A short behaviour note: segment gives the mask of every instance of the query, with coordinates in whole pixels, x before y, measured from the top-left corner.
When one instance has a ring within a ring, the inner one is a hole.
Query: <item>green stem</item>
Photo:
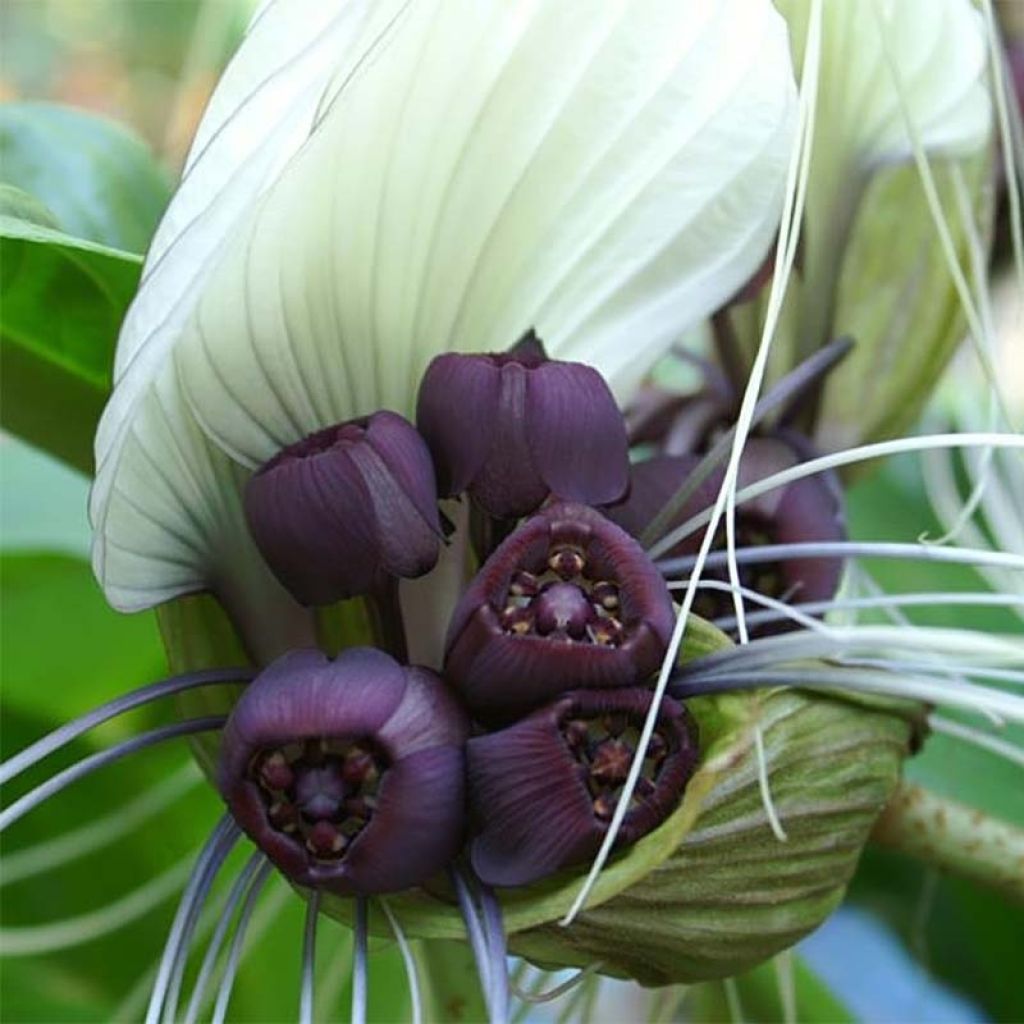
[[[987,815],[973,808],[938,795],[918,785],[903,784],[875,824],[872,837],[875,842],[917,858],[941,870],[955,873],[1000,890],[1015,901],[1024,905],[1024,829]]]

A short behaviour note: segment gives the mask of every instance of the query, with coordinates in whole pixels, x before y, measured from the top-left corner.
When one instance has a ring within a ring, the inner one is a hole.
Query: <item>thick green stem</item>
[[[917,858],[942,870],[952,872],[998,889],[1019,903],[1024,904],[1024,829],[987,815],[971,807],[940,796],[916,785],[904,784],[899,788],[874,827],[872,838],[875,842]]]

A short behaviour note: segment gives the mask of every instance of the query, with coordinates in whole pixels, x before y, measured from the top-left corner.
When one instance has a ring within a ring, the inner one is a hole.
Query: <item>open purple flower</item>
[[[658,669],[674,627],[674,612],[669,592],[657,569],[635,541],[597,511],[580,505],[564,503],[551,505],[519,527],[495,551],[472,582],[455,610],[446,641],[445,677],[459,689],[472,713],[482,721],[505,721],[549,701],[569,689],[634,686]]]
[[[737,548],[845,540],[846,536],[842,493],[834,474],[821,473],[797,481],[736,507]],[[842,574],[842,559],[822,557],[781,558],[740,565],[740,583],[765,596],[800,602],[823,600],[834,596]],[[634,536],[640,537],[702,459],[698,455],[661,456],[633,465],[629,499],[607,511],[608,516]],[[740,464],[739,481],[741,487],[814,456],[808,442],[789,430],[770,438],[748,439]],[[676,515],[671,526],[677,526],[715,503],[724,473],[719,469],[702,482]],[[730,593],[707,589],[700,592],[693,606],[696,613],[710,619],[732,614],[733,602]],[[672,547],[670,556],[693,555],[699,548],[704,534],[702,528]],[[726,567],[708,567],[702,575],[707,579],[728,580]],[[725,548],[724,528],[716,547]]]
[[[456,854],[463,839],[465,716],[439,678],[427,669],[403,667],[381,651],[353,647],[331,661],[318,650],[297,650],[284,655],[258,676],[243,694],[224,728],[218,784],[234,819],[292,882],[343,894],[389,892],[417,885],[444,867]]]
[[[409,422],[393,412],[381,411],[367,418],[350,421],[320,431],[283,450],[252,476],[245,491],[245,509],[252,535],[271,569],[297,600],[306,605],[322,605],[371,591],[390,577],[418,577],[431,569],[437,561],[441,536],[433,469],[426,444]]]
[[[472,827],[471,861],[483,882],[501,886],[524,885],[594,855],[601,843],[627,778],[652,695],[648,690],[632,688],[617,691],[573,691],[502,731],[472,738],[466,747]],[[618,836],[617,846],[629,845],[661,824],[678,804],[698,759],[697,729],[683,706],[669,698],[662,702],[641,775]]]
[[[596,370],[578,363],[549,360],[532,331],[507,354],[439,355],[428,367],[419,390],[417,424],[434,455],[441,493],[449,497],[467,491],[474,502],[492,517],[511,520],[534,512],[551,493],[566,500],[598,505],[619,500],[628,486],[628,444],[624,420],[604,379]]]

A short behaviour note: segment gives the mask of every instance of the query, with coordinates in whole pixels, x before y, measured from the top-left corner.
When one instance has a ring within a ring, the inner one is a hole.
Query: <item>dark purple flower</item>
[[[635,686],[659,668],[674,626],[674,612],[669,592],[657,569],[634,540],[598,512],[585,506],[561,503],[549,506],[517,528],[492,554],[468,588],[453,615],[446,643],[445,677],[460,690],[472,713],[482,721],[504,721],[549,701],[569,689]]]
[[[619,500],[628,485],[628,445],[624,421],[604,380],[596,370],[581,364],[547,359],[539,340],[531,333],[507,354],[499,355],[444,354],[434,359],[425,373],[418,396],[417,424],[433,453],[442,495],[451,496],[467,491],[474,502],[491,517],[513,520],[536,510],[551,493],[566,500],[598,505]]]
[[[484,883],[501,886],[524,885],[593,856],[600,846],[623,789],[652,696],[649,690],[631,688],[611,691],[574,691],[503,730],[471,739],[466,747],[472,829],[471,861]],[[667,697],[662,703],[640,777],[615,845],[629,845],[661,824],[677,806],[699,758],[696,727],[682,705]]]
[[[316,649],[294,650],[277,660],[250,684],[235,707],[224,729],[218,784],[235,820],[292,882],[344,894],[388,892],[419,885],[445,866],[461,847],[464,825],[464,744],[467,727],[465,716],[439,678],[427,669],[403,667],[381,651],[353,647],[332,661]]]
[[[383,411],[363,419],[354,420],[322,430],[283,450],[252,476],[245,491],[245,509],[252,535],[273,572],[298,601],[307,605],[322,605],[372,591],[389,577],[417,577],[429,571],[437,561],[441,536],[433,469],[427,445],[408,421],[393,412]]]
[[[737,547],[844,540],[846,536],[842,494],[836,477],[826,472],[802,479],[736,507]],[[766,596],[798,603],[832,598],[840,582],[843,560],[825,557],[783,559],[739,566],[741,584]],[[630,496],[624,503],[606,510],[609,517],[638,538],[684,483],[701,458],[697,455],[657,456],[632,467]],[[815,456],[809,442],[789,430],[771,438],[749,438],[740,463],[739,484],[740,488]],[[707,478],[673,518],[670,529],[715,504],[725,472],[721,468]],[[701,590],[693,607],[696,613],[710,619],[733,614],[732,596],[720,590]],[[672,548],[668,557],[696,554],[705,533],[701,528]],[[701,574],[704,579],[728,580],[727,569],[709,567]],[[724,524],[712,550],[725,548]]]

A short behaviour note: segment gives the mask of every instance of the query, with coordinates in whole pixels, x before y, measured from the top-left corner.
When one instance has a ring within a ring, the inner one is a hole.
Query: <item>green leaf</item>
[[[0,214],[0,341],[3,363],[0,397],[3,427],[87,473],[93,471],[92,436],[109,391],[114,348],[121,320],[136,289],[141,269],[141,257],[70,236],[25,219]]]
[[[48,207],[65,233],[108,246],[139,253],[145,250],[171,193],[168,179],[143,142],[112,121],[84,111],[45,103],[8,103],[0,109],[0,178],[38,199]]]

